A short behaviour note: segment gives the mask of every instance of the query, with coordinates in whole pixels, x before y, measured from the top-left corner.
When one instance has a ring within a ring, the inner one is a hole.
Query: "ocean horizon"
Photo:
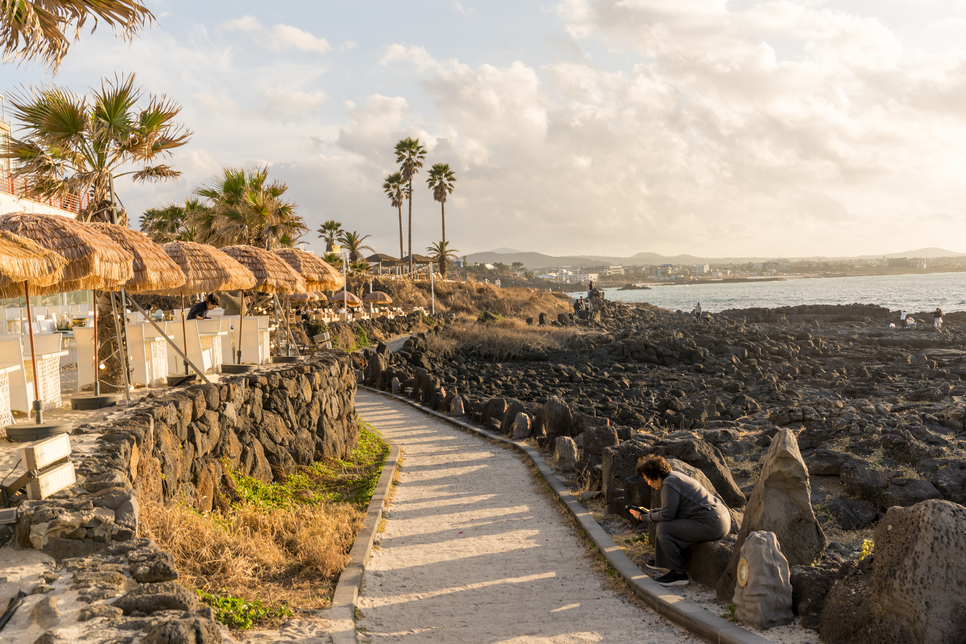
[[[843,304],[874,304],[896,311],[906,310],[911,314],[929,312],[939,307],[946,313],[966,311],[966,272],[924,274],[811,278],[796,278],[783,281],[752,281],[736,283],[722,283],[650,285],[650,290],[621,290],[617,288],[604,289],[605,296],[611,300],[648,303],[671,310],[691,311],[699,301],[703,311],[715,313],[731,309],[762,308],[775,308],[787,306]]]

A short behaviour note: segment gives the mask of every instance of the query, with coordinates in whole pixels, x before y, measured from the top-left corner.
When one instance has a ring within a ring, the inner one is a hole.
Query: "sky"
[[[329,218],[364,236],[375,251],[399,254],[399,217],[380,187],[397,168],[392,147],[405,136],[418,137],[427,149],[426,165],[416,178],[413,205],[413,251],[421,253],[441,236],[440,206],[424,182],[430,164],[448,163],[458,179],[446,206],[446,239],[461,255],[503,247],[554,254],[630,256],[641,251],[704,256],[845,256],[890,253],[935,246],[966,253],[966,20],[966,0],[783,0],[772,2],[704,0],[463,0],[266,2],[160,0],[146,3],[158,20],[131,43],[115,38],[108,26],[82,33],[55,77],[39,65],[0,64],[0,89],[5,93],[53,83],[81,94],[118,73],[135,73],[146,94],[163,94],[184,106],[178,118],[194,135],[167,162],[184,174],[176,181],[141,186],[120,179],[115,189],[135,222],[145,209],[181,202],[227,167],[270,166],[270,176],[283,180],[311,231],[302,239],[310,250],[325,248],[315,231]]]

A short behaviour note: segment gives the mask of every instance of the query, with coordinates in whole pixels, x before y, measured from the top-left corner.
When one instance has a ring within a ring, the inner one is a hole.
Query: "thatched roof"
[[[376,253],[366,258],[366,261],[370,263],[379,263],[389,265],[396,265],[401,263],[402,261],[390,255],[382,253]]]
[[[330,302],[335,303],[342,303],[344,298],[348,306],[353,307],[362,305],[362,300],[352,293],[348,292],[339,291],[330,298]]]
[[[63,269],[67,263],[61,256],[26,238],[17,236],[5,230],[0,230],[0,289],[6,288],[10,285],[27,281],[32,289],[37,287],[48,286],[60,280]]]
[[[133,256],[112,240],[96,232],[87,226],[66,216],[23,213],[0,215],[0,229],[28,238],[41,246],[58,254],[66,261],[60,280],[48,286],[38,287],[36,295],[85,290],[111,290],[131,279],[133,275]],[[16,296],[7,292],[0,293],[4,297]]]
[[[301,275],[297,272],[278,255],[263,249],[242,245],[223,247],[222,251],[250,270],[256,278],[254,290],[265,293],[290,294],[307,292],[306,282]]]
[[[308,293],[295,294],[289,295],[289,300],[297,302],[327,302],[328,300],[324,294],[319,292],[306,292]]]
[[[434,260],[429,257],[415,253],[412,256],[412,260],[414,264],[418,263],[423,264],[433,263]],[[401,263],[408,265],[410,261],[410,256],[408,255],[401,259]]]
[[[184,293],[207,293],[219,291],[246,290],[253,288],[257,280],[251,272],[228,255],[214,247],[197,243],[176,241],[163,244],[162,248],[184,273],[186,278],[185,285],[162,292],[171,294]]]
[[[154,243],[143,233],[121,226],[105,223],[89,223],[87,226],[112,239],[133,255],[134,259],[133,265],[134,277],[123,286],[129,293],[169,290],[182,286],[186,280],[184,273],[160,246]]]
[[[312,253],[292,248],[281,248],[273,251],[294,269],[300,275],[305,279],[307,290],[312,291],[330,291],[342,288],[345,283],[342,273],[317,256]]]
[[[363,300],[370,303],[377,304],[391,304],[393,301],[391,297],[386,293],[381,291],[373,291],[373,292],[366,294]]]

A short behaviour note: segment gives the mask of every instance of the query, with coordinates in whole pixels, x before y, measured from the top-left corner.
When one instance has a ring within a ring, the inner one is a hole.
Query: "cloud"
[[[269,28],[263,26],[260,20],[253,16],[245,16],[241,18],[225,21],[221,26],[227,31],[238,31],[256,36],[256,41],[262,46],[270,50],[277,51],[292,49],[304,52],[323,54],[328,53],[332,49],[328,42],[325,38],[317,37],[296,27],[279,23]]]
[[[326,94],[320,90],[309,92],[298,90],[292,90],[280,87],[260,92],[261,96],[267,101],[268,105],[265,111],[270,114],[279,114],[291,112],[298,113],[314,113],[326,100]]]
[[[407,46],[399,44],[391,44],[386,48],[385,52],[379,62],[380,65],[386,66],[398,63],[408,63],[415,67],[417,71],[422,72],[441,69],[442,65],[431,56],[424,47],[418,46]]]
[[[450,3],[456,11],[462,14],[467,15],[475,16],[477,12],[474,8],[469,8],[465,7],[459,2],[454,0]]]

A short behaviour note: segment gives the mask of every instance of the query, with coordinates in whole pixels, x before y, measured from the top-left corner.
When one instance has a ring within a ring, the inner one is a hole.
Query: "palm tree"
[[[341,223],[333,220],[327,220],[317,231],[319,238],[323,238],[326,239],[326,253],[331,252],[336,239],[343,231]]]
[[[400,248],[400,259],[404,258],[404,237],[402,211],[402,206],[405,199],[410,196],[409,189],[401,173],[397,172],[387,176],[383,187],[384,192],[389,198],[393,207],[397,207],[399,216]]]
[[[76,39],[87,20],[93,18],[96,28],[98,19],[121,31],[122,37],[131,40],[143,27],[155,19],[151,12],[135,0],[4,0],[1,5],[0,30],[4,59],[41,59],[55,74],[71,43],[64,32],[73,25]]]
[[[182,107],[164,96],[149,96],[147,107],[139,109],[136,104],[142,96],[142,90],[134,86],[135,74],[102,80],[101,88],[89,99],[53,85],[27,95],[12,95],[10,100],[15,118],[21,121],[27,134],[21,139],[9,139],[0,158],[15,159],[18,163],[12,174],[28,179],[32,194],[45,198],[64,198],[70,195],[90,195],[90,201],[77,217],[83,221],[110,221],[113,208],[111,200],[113,179],[130,174],[135,182],[160,181],[178,177],[181,173],[164,164],[151,165],[188,141],[192,133],[173,121]],[[117,223],[127,224],[126,213],[121,212]],[[136,170],[119,171],[133,164],[141,167]]]
[[[197,213],[205,208],[196,199],[185,199],[184,205],[170,204],[162,208],[155,208],[147,209],[139,220],[139,228],[156,243],[161,244],[173,241],[195,241],[197,233],[191,224]]]
[[[408,184],[409,220],[409,241],[408,246],[410,259],[409,263],[410,275],[413,271],[412,230],[412,189],[413,179],[423,165],[423,160],[426,154],[425,148],[420,144],[418,139],[408,137],[397,143],[395,147],[396,161],[400,166],[402,177]]]
[[[207,200],[206,206],[193,213],[191,223],[196,227],[198,239],[203,242],[218,246],[243,244],[265,248],[270,248],[276,245],[291,246],[307,229],[303,219],[297,213],[297,204],[283,200],[289,186],[280,180],[268,181],[268,166],[246,170],[239,168],[224,168],[211,184],[197,189],[194,193]]]
[[[361,236],[355,231],[350,232],[344,231],[339,235],[339,241],[349,251],[349,261],[352,263],[357,263],[363,260],[361,252],[364,248],[375,252],[373,248],[362,243],[372,235]]]
[[[445,279],[449,260],[458,258],[458,250],[449,248],[448,243],[444,241],[440,241],[427,248],[430,258],[439,265],[441,278]]]
[[[442,222],[442,241],[446,243],[445,226],[445,204],[448,194],[452,193],[456,179],[448,164],[438,163],[431,167],[427,181],[427,185],[433,190],[434,199],[441,204]]]

